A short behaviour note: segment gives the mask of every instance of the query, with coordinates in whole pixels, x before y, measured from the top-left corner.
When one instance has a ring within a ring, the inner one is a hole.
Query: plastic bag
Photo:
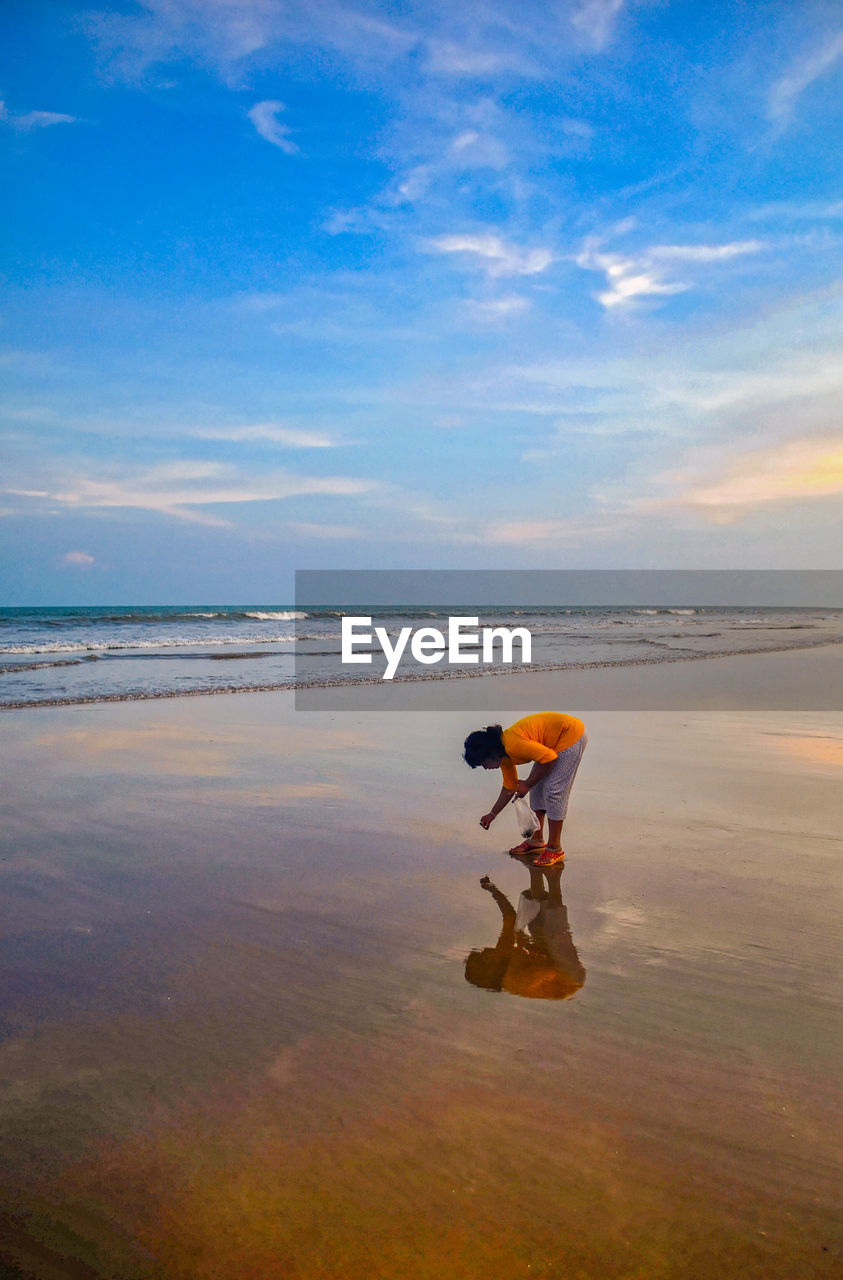
[[[523,838],[528,839],[535,835],[540,829],[539,821],[524,797],[516,796],[512,803],[520,833]]]

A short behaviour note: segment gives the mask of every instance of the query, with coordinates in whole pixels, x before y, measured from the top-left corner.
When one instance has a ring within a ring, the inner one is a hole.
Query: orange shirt
[[[561,713],[548,712],[533,714],[522,719],[503,731],[502,738],[507,758],[502,761],[501,766],[504,787],[513,791],[518,780],[515,766],[531,762],[546,763],[555,760],[560,752],[575,744],[584,734],[585,726],[578,718]]]

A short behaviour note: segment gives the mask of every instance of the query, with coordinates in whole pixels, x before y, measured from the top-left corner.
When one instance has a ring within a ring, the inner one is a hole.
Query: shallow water
[[[379,642],[372,643],[372,664],[350,665],[341,661],[340,621],[347,611],[331,608],[297,609],[292,606],[230,606],[204,605],[154,608],[0,608],[0,707],[170,696],[175,694],[289,687],[307,688],[381,681],[386,662]],[[711,656],[798,649],[843,643],[843,610],[836,608],[603,607],[483,610],[470,604],[454,610],[494,627],[528,627],[532,635],[532,668],[596,666],[610,669],[638,664],[659,666]],[[432,624],[447,631],[449,610],[412,607],[404,610],[374,609],[373,625],[382,624],[393,640],[403,628]],[[438,685],[444,677],[477,676],[481,665],[420,664],[405,650],[396,677]],[[502,663],[500,646],[495,648],[495,667],[511,675],[513,667]],[[520,666],[522,651],[516,644],[514,666]],[[448,689],[445,698],[461,697],[460,691]]]
[[[460,714],[293,713],[288,694],[22,712],[3,716],[4,906],[0,1134],[5,1154],[0,1257],[36,1276],[215,1277],[514,1277],[808,1277],[838,1274],[839,1062],[839,805],[843,728],[840,715],[594,713],[566,830],[567,866],[542,891],[504,850],[519,834],[508,812],[486,834],[476,825],[497,784],[460,764],[459,744],[475,718]],[[524,927],[501,941],[509,909]]]

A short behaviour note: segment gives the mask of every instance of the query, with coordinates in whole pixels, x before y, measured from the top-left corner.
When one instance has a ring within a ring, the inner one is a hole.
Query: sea
[[[623,666],[697,660],[722,655],[796,649],[843,642],[843,609],[793,607],[552,606],[527,608],[467,604],[463,607],[308,607],[269,604],[96,607],[0,608],[0,709],[278,689],[303,688],[381,680],[384,661],[350,667],[341,663],[341,620],[344,615],[367,615],[393,638],[404,627],[435,627],[446,633],[449,615],[477,616],[481,627],[528,627],[532,636],[532,669]],[[487,665],[454,668],[416,663],[406,654],[395,680],[468,677],[491,672]]]

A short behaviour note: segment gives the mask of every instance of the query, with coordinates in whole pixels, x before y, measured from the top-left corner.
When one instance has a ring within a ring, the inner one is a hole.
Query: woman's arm
[[[557,759],[543,763],[535,763],[528,777],[524,780],[519,780],[516,787],[517,794],[522,797],[526,796],[531,789],[551,770]]]
[[[486,890],[491,893],[501,912],[504,925],[513,927],[517,918],[517,913],[507,898],[490,879],[488,876],[484,876],[480,882],[481,886]]]
[[[491,810],[480,819],[480,825],[487,829],[498,815],[510,802],[516,793],[515,790],[511,790],[503,786]]]

